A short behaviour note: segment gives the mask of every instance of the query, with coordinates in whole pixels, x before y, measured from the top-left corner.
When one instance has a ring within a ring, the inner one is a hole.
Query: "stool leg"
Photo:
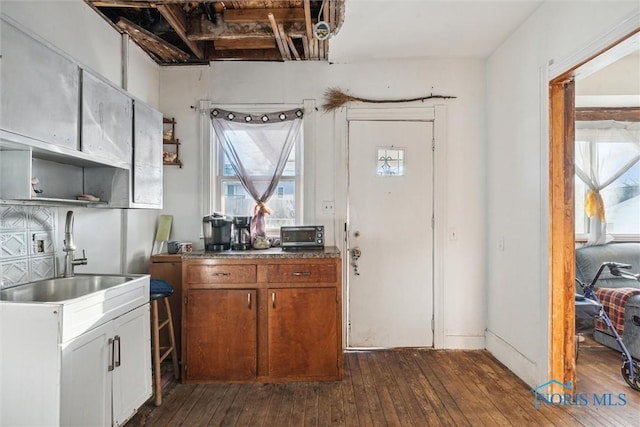
[[[164,298],[166,310],[169,322],[168,321],[169,331],[169,335],[171,350],[171,354],[173,366],[174,376],[175,380],[180,378],[180,372],[178,364],[178,360],[177,351],[175,340],[175,334],[170,305],[168,299],[169,298]]]
[[[162,402],[162,386],[160,366],[160,352],[159,329],[159,317],[157,300],[151,301],[152,321],[153,328],[152,332],[153,362],[154,387],[155,405],[160,406]]]

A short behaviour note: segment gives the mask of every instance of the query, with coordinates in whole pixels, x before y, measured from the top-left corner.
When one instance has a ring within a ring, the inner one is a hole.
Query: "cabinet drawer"
[[[336,282],[336,267],[334,263],[312,264],[301,264],[277,264],[268,266],[268,281],[271,283],[296,283],[319,282]]]
[[[252,283],[256,283],[257,270],[256,265],[209,265],[205,266],[189,266],[187,273],[187,280],[189,284],[209,284]]]

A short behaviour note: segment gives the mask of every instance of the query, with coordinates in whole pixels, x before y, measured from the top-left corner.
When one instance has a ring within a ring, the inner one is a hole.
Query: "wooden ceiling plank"
[[[165,61],[176,62],[186,62],[190,57],[190,55],[170,44],[154,34],[124,18],[120,18],[116,25],[125,32],[138,44],[145,50],[151,52],[159,58]]]
[[[272,13],[277,22],[305,22],[305,16],[303,8],[275,8],[273,9],[225,9],[223,13],[223,21],[226,23],[247,23],[262,22],[267,23],[269,22],[268,13]]]
[[[214,46],[216,50],[231,50],[254,49],[277,49],[275,38],[272,37],[267,39],[261,38],[231,39],[223,39],[214,41]]]
[[[308,46],[308,50],[310,55],[309,58],[312,59],[314,58],[314,52],[313,45],[314,39],[312,33],[311,13],[310,4],[310,0],[304,0],[303,6],[305,17],[305,25],[306,35]]]
[[[293,58],[291,54],[290,50],[288,46],[287,39],[286,41],[287,36],[284,30],[283,24],[279,23],[277,25],[279,32],[279,37],[282,41],[283,46],[288,60],[292,60]]]
[[[187,36],[187,19],[184,10],[178,4],[170,4],[164,5],[158,4],[157,9],[169,24],[170,25],[198,59],[204,59],[204,52],[200,45],[195,41],[190,40]]]
[[[303,50],[304,56],[306,60],[310,59],[309,44],[306,36],[303,36],[302,39]]]
[[[283,39],[280,34],[278,26],[273,15],[274,14],[268,14],[268,16],[275,38],[278,48],[281,53],[283,60],[290,60],[291,58],[287,47]]]
[[[287,35],[286,36],[286,40],[288,45],[296,60],[300,62],[301,58],[295,46],[291,37]]]

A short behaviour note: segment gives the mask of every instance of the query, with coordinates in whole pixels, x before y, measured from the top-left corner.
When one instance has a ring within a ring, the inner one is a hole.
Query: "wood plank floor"
[[[606,347],[582,343],[579,354],[577,391],[588,397],[588,404],[580,406],[557,406],[541,405],[535,409],[533,393],[530,388],[485,351],[451,351],[410,349],[346,353],[344,379],[340,382],[192,385],[178,384],[167,374],[163,405],[156,408],[150,401],[127,423],[126,427],[149,426],[434,426],[535,426],[640,426],[640,394],[627,386],[620,374],[620,354]],[[622,403],[619,393],[623,393],[624,405],[616,406],[595,405],[591,398],[594,392],[599,396],[611,393],[610,403]]]

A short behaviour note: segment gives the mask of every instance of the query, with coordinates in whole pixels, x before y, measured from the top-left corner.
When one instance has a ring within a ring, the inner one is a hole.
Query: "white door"
[[[358,121],[350,120],[348,135],[348,155],[349,197],[348,232],[349,262],[354,261],[352,255],[359,250],[361,255],[350,268],[348,287],[348,347],[433,347],[432,315],[433,311],[432,245],[433,181],[432,149],[433,121]],[[386,171],[391,175],[378,175]]]

